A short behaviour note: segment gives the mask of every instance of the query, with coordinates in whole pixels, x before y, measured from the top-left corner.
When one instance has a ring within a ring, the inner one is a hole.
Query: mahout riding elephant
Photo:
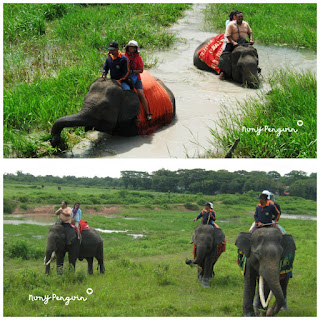
[[[296,248],[294,240],[292,236],[287,234],[283,235],[279,229],[271,227],[267,228],[265,227],[256,230],[252,233],[240,232],[236,240],[236,245],[246,258],[245,272],[244,277],[243,310],[244,316],[255,316],[253,302],[258,278],[259,280],[259,292],[261,303],[264,308],[268,308],[266,315],[271,316],[277,314],[282,307],[286,305],[286,294],[289,277],[286,274],[283,279],[280,279],[280,262],[287,267],[292,267]],[[272,307],[268,307],[271,298],[271,294],[266,301],[265,297],[269,294],[271,290],[276,300]]]
[[[253,46],[248,44],[239,45],[231,52],[222,52],[222,53],[219,59],[218,67],[223,70],[225,79],[229,79],[247,86],[251,88],[257,88],[259,83],[258,74],[259,67],[258,66],[258,55],[257,50]],[[205,62],[201,60],[199,56],[198,51],[206,45],[211,39],[207,39],[201,44],[197,47],[194,53],[193,60],[194,65],[198,68],[202,70],[209,71],[217,74],[217,72],[212,68],[208,66]]]
[[[214,276],[214,266],[223,250],[219,250],[219,245],[222,245],[225,249],[225,236],[223,232],[220,228],[214,227],[214,229],[211,225],[207,225],[199,224],[194,230],[193,237],[192,237],[194,245],[195,255],[195,260],[186,260],[186,264],[198,264],[198,278],[202,285],[206,288],[210,288],[209,279]]]
[[[56,224],[51,226],[48,232],[47,237],[46,255],[44,262],[46,266],[45,274],[49,274],[50,270],[50,264],[54,256],[56,256],[57,262],[57,274],[61,274],[64,262],[65,254],[68,252],[69,265],[74,271],[77,258],[81,261],[85,258],[88,262],[88,274],[93,274],[93,257],[97,259],[100,266],[100,274],[105,272],[103,256],[103,240],[97,231],[91,227],[81,232],[81,242],[78,238],[76,231],[70,226],[65,226],[61,224]]]
[[[91,84],[89,91],[85,97],[82,109],[76,114],[66,116],[59,119],[54,123],[51,132],[51,143],[53,147],[59,146],[61,141],[60,135],[62,130],[67,127],[85,127],[86,131],[94,129],[98,131],[105,132],[111,135],[132,136],[139,134],[137,127],[139,120],[136,119],[140,112],[140,105],[138,95],[132,90],[123,90],[120,84],[115,80],[100,78]],[[170,106],[171,117],[160,118],[161,124],[167,125],[175,115],[175,99],[173,93],[164,84],[160,79],[152,79],[156,82],[167,92],[168,99]],[[153,115],[153,121],[148,122],[149,126],[156,125],[159,127],[159,120],[156,115]],[[150,94],[152,95],[152,89]]]

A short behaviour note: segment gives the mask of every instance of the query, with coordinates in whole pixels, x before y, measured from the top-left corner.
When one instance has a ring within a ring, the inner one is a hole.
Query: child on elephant
[[[79,223],[81,219],[81,215],[82,213],[80,207],[80,203],[75,203],[73,208],[72,211],[72,217],[74,220],[74,224],[77,229],[78,240],[79,238],[80,240],[80,236]]]
[[[137,91],[138,96],[141,103],[145,111],[147,120],[150,121],[152,120],[152,115],[149,110],[148,102],[145,97],[141,79],[140,75],[143,71],[144,65],[143,67],[143,62],[139,52],[138,41],[132,40],[128,42],[125,48],[126,52],[126,56],[129,61],[130,71],[129,77],[132,81],[134,83],[134,87]]]

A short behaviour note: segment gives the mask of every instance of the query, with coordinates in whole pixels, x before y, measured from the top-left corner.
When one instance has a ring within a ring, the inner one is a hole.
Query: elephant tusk
[[[53,252],[50,259],[46,264],[47,265],[49,265],[55,256],[55,251],[53,251]]]
[[[270,292],[268,296],[267,301],[265,300],[264,291],[264,280],[261,275],[259,279],[259,294],[261,303],[263,308],[267,308],[270,302],[273,295],[272,291],[270,289]]]

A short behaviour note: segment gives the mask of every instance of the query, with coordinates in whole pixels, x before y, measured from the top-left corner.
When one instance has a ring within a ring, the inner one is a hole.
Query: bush
[[[199,210],[199,209],[198,205],[188,202],[184,204],[184,207],[189,210],[195,211]]]
[[[6,214],[12,214],[16,206],[14,202],[12,200],[4,199],[3,208],[3,212]]]

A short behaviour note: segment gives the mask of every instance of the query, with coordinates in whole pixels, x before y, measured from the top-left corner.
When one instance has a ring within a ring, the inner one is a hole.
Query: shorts
[[[121,82],[121,86],[123,90],[131,90],[129,85],[125,82]]]
[[[141,79],[137,79],[136,83],[135,84],[135,89],[139,90],[143,90],[143,87]]]

